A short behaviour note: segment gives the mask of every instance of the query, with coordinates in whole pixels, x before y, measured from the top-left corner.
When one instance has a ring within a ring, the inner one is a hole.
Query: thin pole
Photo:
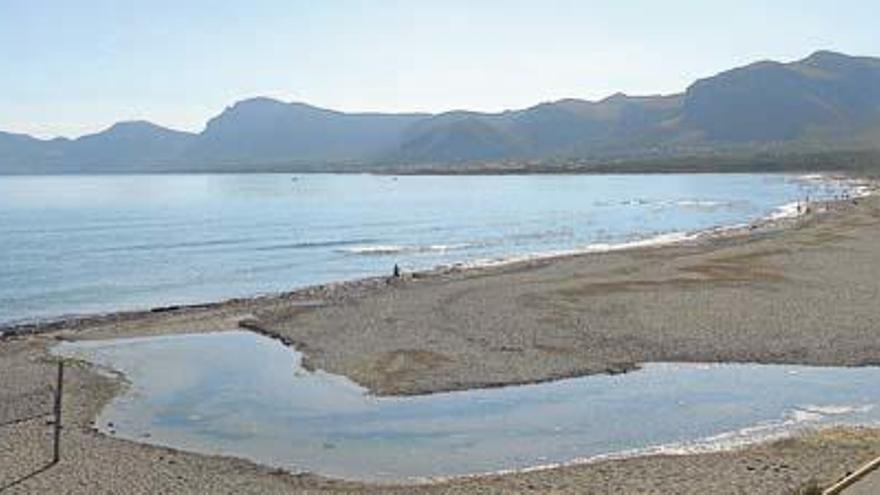
[[[52,464],[57,464],[60,460],[60,444],[62,413],[63,376],[64,374],[64,365],[63,361],[58,361],[57,380],[57,384],[55,389],[54,406],[54,417],[55,415],[54,429],[53,459]]]

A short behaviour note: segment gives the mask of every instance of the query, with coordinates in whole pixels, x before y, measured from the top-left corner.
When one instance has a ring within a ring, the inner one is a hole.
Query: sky
[[[634,95],[681,92],[696,79],[758,60],[794,61],[822,48],[858,55],[880,56],[876,0],[753,0],[726,1],[686,0],[467,0],[138,0],[0,0],[0,130],[32,134],[39,137],[76,136],[99,131],[121,120],[147,120],[179,130],[202,131],[206,121],[236,101],[259,95],[347,111],[436,112],[457,109],[500,111],[565,98],[600,99],[619,91]]]

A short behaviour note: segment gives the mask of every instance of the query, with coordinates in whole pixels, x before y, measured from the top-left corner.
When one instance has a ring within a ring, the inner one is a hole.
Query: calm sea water
[[[204,453],[233,455],[297,471],[305,470],[335,477],[385,481],[491,472],[623,453],[704,451],[778,437],[800,428],[833,424],[880,425],[880,367],[845,368],[757,365],[649,364],[639,371],[617,376],[600,375],[539,384],[408,397],[375,398],[344,377],[321,372],[311,373],[301,369],[299,354],[273,340],[248,332],[234,332],[60,344],[54,352],[88,361],[123,372],[132,385],[100,414],[97,426],[103,431],[124,438]]]
[[[277,175],[195,175],[0,177],[0,323],[50,317],[206,301],[280,291],[317,283],[390,273],[395,262],[405,269],[419,269],[459,262],[472,262],[581,248],[591,244],[622,243],[672,232],[691,231],[752,220],[773,213],[779,206],[809,196],[816,198],[836,194],[845,186],[778,175],[691,175],[400,177],[356,175]]]

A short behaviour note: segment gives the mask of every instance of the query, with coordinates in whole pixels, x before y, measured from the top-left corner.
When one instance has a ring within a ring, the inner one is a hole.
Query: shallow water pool
[[[276,341],[248,331],[225,332],[59,344],[53,352],[66,357],[82,359],[125,374],[132,386],[103,410],[98,419],[99,429],[119,437],[202,453],[232,455],[283,468],[341,478],[374,481],[413,481],[431,477],[475,474],[635,453],[701,451],[776,437],[804,427],[833,424],[880,424],[880,367],[845,368],[763,365],[648,364],[628,374],[592,376],[531,385],[445,393],[414,397],[375,397],[343,376],[302,370],[298,353]]]

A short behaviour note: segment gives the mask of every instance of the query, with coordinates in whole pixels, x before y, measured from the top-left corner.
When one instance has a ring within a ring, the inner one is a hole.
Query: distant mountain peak
[[[586,100],[575,98],[565,98],[557,100],[551,102],[543,103],[537,106],[544,105],[565,105],[578,104],[582,104],[586,102]]]
[[[601,100],[601,103],[612,103],[626,101],[630,99],[628,95],[623,92],[617,92]]]
[[[822,63],[831,61],[852,60],[854,57],[838,52],[827,50],[817,50],[801,61],[805,63]]]
[[[220,115],[213,117],[216,118],[221,115],[232,112],[253,111],[263,111],[273,109],[282,109],[287,108],[288,104],[279,100],[262,96],[260,96],[239,100],[228,106],[224,110]]]
[[[286,102],[269,97],[259,96],[238,101],[231,106],[226,108],[222,113],[209,121],[209,124],[230,114],[251,115],[257,118],[274,115],[289,115],[298,113],[310,115],[323,115],[334,114],[341,115],[344,113],[333,110],[323,108],[300,102]]]
[[[254,97],[247,98],[237,101],[232,105],[233,107],[255,105],[287,105],[287,103],[277,99],[265,96],[258,96]]]
[[[132,130],[153,130],[166,129],[151,122],[144,120],[129,120],[127,121],[122,121],[115,123],[108,128],[103,132],[110,132]]]
[[[76,140],[91,139],[98,137],[112,137],[135,138],[146,136],[169,135],[176,135],[183,136],[192,134],[182,131],[173,130],[145,120],[131,120],[117,122],[106,129],[97,133],[83,136]]]
[[[728,72],[735,72],[745,70],[780,69],[784,69],[785,63],[773,60],[761,60],[750,64],[742,68],[735,68]]]

